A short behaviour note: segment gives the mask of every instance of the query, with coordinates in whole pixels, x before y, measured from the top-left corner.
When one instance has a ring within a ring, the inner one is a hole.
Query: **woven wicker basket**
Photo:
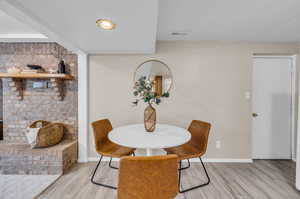
[[[64,133],[64,124],[60,123],[52,123],[47,121],[41,120],[39,120],[34,122],[28,127],[33,128],[40,128],[37,135],[35,147],[33,148],[48,147],[57,144],[62,140]]]

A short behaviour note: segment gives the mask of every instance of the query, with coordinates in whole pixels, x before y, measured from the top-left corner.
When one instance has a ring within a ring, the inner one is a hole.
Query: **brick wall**
[[[7,68],[14,66],[25,68],[27,64],[35,64],[40,65],[46,69],[57,69],[60,58],[64,58],[69,73],[75,76],[75,80],[71,81],[65,81],[65,96],[63,101],[58,101],[55,97],[55,93],[53,88],[33,89],[32,85],[34,81],[41,81],[39,80],[26,80],[25,87],[24,97],[22,101],[18,101],[14,93],[8,85],[9,81],[8,79],[3,79],[3,113],[4,135],[4,143],[26,143],[26,138],[24,134],[26,128],[32,121],[37,120],[58,121],[66,124],[68,129],[65,135],[67,139],[73,139],[77,138],[77,65],[77,56],[56,43],[0,43],[0,72],[6,72]]]

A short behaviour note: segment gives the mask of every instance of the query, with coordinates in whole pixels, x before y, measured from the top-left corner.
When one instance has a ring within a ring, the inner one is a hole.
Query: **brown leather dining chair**
[[[113,129],[111,123],[108,119],[102,119],[104,120],[99,120],[92,123],[93,130],[94,134],[95,145],[97,153],[100,154],[100,159],[93,173],[91,180],[92,183],[101,186],[113,189],[117,189],[116,187],[109,185],[97,182],[94,181],[94,179],[95,175],[103,157],[105,156],[110,157],[109,167],[113,168],[114,169],[119,169],[111,165],[112,158],[120,158],[123,156],[134,154],[134,149],[120,146],[111,142],[108,138],[108,133]]]
[[[178,160],[176,155],[165,155],[163,156],[151,156],[145,157],[141,156],[137,157],[123,157],[120,162],[119,176],[118,191],[118,199],[171,199],[175,197],[178,193]]]
[[[201,158],[205,153],[207,148],[209,133],[211,126],[211,124],[209,123],[197,120],[193,120],[190,125],[188,129],[192,136],[191,140],[187,143],[183,145],[176,147],[170,148],[166,148],[165,151],[169,154],[175,154],[178,156],[179,162],[179,192],[182,193],[202,187],[209,184],[210,182],[210,178],[205,167]],[[181,182],[181,174],[182,170],[187,169],[191,166],[190,165],[189,159],[191,159],[192,158],[199,158],[207,178],[207,182],[184,190],[180,190]],[[188,166],[183,168],[182,165],[182,160],[188,160]]]

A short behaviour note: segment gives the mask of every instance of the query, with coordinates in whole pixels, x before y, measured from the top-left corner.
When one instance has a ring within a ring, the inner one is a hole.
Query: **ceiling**
[[[182,0],[161,0],[159,6],[158,40],[210,40],[267,41],[300,41],[300,0],[246,0],[190,0],[186,1]],[[188,33],[184,36],[175,36],[170,34],[173,32],[179,32]]]
[[[115,0],[92,0],[88,1],[58,0],[45,1],[37,0],[0,0],[1,7],[8,15],[0,11],[0,42],[2,37],[8,36],[20,38],[31,37],[42,37],[41,32],[54,41],[61,40],[87,53],[93,54],[104,53],[154,53],[156,40],[210,40],[245,41],[272,41],[280,42],[291,41],[300,42],[300,0],[250,0],[246,1],[236,0],[228,0],[224,1],[216,0],[130,0],[123,1]],[[100,29],[95,23],[98,18],[108,18],[118,25],[115,30],[109,31]],[[6,3],[1,5],[1,1]]]
[[[53,0],[49,1],[33,0],[10,0],[6,1],[21,10],[29,16],[44,25],[50,30],[84,51],[88,53],[150,53],[154,52],[155,46],[157,28],[158,0],[128,0],[124,1],[114,0],[95,0],[85,1],[63,0]],[[116,29],[109,31],[103,30],[96,26],[96,20],[100,18],[107,18],[113,21],[117,25]]]
[[[38,33],[38,32],[34,30],[27,25],[18,21],[12,17],[0,10],[0,34],[8,34],[12,33],[17,34],[34,34]]]
[[[46,39],[46,36],[45,36],[34,30],[34,29],[27,25],[19,21],[0,10],[0,41],[18,39]]]

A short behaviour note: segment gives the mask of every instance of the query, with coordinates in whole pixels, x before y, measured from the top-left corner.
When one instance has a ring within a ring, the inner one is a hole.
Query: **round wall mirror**
[[[151,81],[152,85],[153,92],[154,92],[158,95],[156,96],[161,96],[165,93],[169,93],[172,87],[173,81],[172,74],[170,69],[164,62],[157,60],[148,60],[139,65],[135,72],[134,77],[134,82],[136,82],[143,78],[147,80]]]

